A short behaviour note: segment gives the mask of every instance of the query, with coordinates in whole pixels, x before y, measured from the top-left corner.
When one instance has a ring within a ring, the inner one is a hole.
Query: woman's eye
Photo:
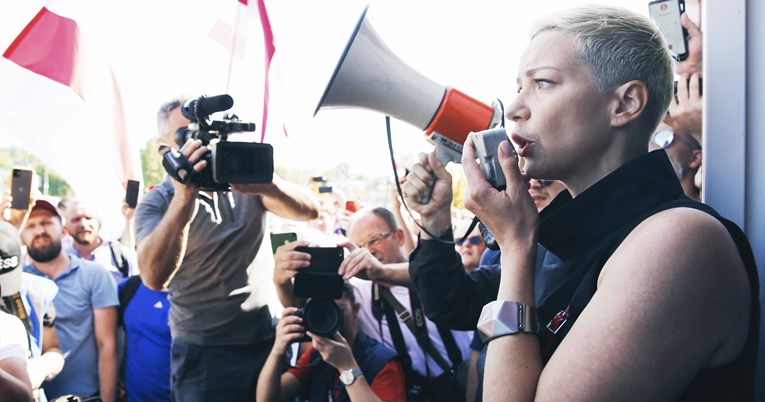
[[[536,79],[534,80],[539,89],[546,89],[552,87],[553,84],[552,81],[551,81],[544,79]]]

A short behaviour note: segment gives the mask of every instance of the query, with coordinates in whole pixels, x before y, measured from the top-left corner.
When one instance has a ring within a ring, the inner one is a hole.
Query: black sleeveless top
[[[572,200],[567,190],[560,194],[540,215],[539,243],[561,259],[560,265],[546,276],[544,271],[537,270],[544,289],[542,299],[536,301],[540,325],[540,340],[544,362],[546,363],[597,290],[597,280],[602,267],[628,234],[648,217],[666,209],[681,207],[693,208],[708,213],[722,222],[735,242],[748,274],[752,296],[749,332],[744,349],[739,357],[725,366],[700,371],[679,400],[700,401],[744,401],[753,399],[754,379],[759,333],[759,300],[757,271],[749,243],[742,231],[733,223],[723,218],[710,207],[686,198],[664,150],[657,150],[627,163]]]

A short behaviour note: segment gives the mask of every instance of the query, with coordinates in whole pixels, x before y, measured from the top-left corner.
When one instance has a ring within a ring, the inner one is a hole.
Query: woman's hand
[[[498,148],[497,153],[507,184],[506,189],[501,191],[494,189],[484,176],[476,160],[475,150],[473,140],[474,133],[468,137],[463,147],[462,164],[468,185],[464,195],[464,205],[479,218],[490,231],[499,244],[504,253],[509,250],[527,249],[536,247],[537,236],[538,214],[533,200],[528,191],[529,178],[521,173],[516,155],[508,141],[503,141]]]

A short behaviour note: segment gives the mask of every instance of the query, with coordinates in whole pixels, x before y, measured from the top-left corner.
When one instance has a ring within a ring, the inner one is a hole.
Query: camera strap
[[[425,353],[431,356],[444,371],[448,371],[453,368],[434,347],[429,338],[423,310],[418,298],[413,289],[409,289],[410,299],[412,307],[412,313],[409,312],[393,295],[387,287],[382,287],[379,292],[385,302],[386,312],[392,307],[395,311],[395,316],[391,317],[391,314],[385,314],[390,328],[394,325],[398,328],[398,322],[397,318],[401,319],[415,336],[419,345]],[[451,342],[456,344],[450,332],[448,338],[451,338]],[[376,282],[373,286],[380,286]],[[392,330],[390,335],[394,337]],[[444,340],[445,345],[448,343]]]

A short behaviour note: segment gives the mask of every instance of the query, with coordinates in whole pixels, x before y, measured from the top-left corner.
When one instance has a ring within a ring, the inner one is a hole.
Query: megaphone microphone
[[[427,140],[434,144],[438,160],[445,166],[449,161],[460,162],[462,149],[468,134],[495,127],[501,120],[502,112],[497,102],[487,105],[453,88],[438,84],[407,65],[386,46],[374,29],[367,14],[368,7],[365,7],[314,114],[324,108],[359,108],[377,111],[410,124],[424,131]]]

